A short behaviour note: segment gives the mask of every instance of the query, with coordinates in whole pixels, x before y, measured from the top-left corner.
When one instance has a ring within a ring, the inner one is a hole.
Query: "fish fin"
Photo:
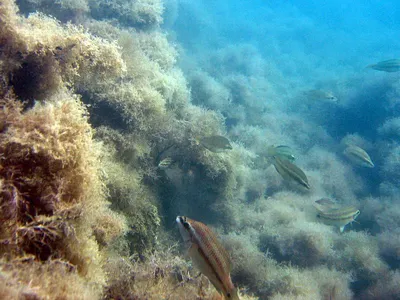
[[[341,233],[345,232],[344,231],[345,226],[340,226],[340,228],[339,228]]]
[[[185,251],[185,257],[192,260],[193,255],[198,251],[198,246],[190,241],[190,240],[186,241],[185,240],[185,244],[187,245],[186,253]]]
[[[229,297],[227,294],[228,298],[228,299],[233,300],[240,300],[239,296],[238,295],[238,290],[236,287],[230,292]]]
[[[197,252],[199,247],[195,243],[191,243],[190,247],[187,250],[187,254],[189,257],[193,257]]]

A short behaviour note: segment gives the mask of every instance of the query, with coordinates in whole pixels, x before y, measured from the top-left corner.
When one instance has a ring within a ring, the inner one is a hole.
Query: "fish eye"
[[[230,298],[231,296],[231,294],[229,293],[227,293],[227,297]]]
[[[184,216],[179,216],[181,217],[177,217],[179,218],[179,222],[185,227],[183,228],[190,229],[190,225],[187,221],[187,218]]]

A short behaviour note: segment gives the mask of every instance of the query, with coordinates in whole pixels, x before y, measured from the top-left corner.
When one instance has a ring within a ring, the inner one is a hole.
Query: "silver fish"
[[[350,145],[344,150],[343,154],[353,163],[357,165],[370,168],[374,168],[374,164],[366,151],[359,147],[354,145]]]
[[[315,101],[321,101],[337,103],[338,102],[338,98],[334,96],[332,92],[322,90],[318,90],[317,89],[313,90],[305,91],[304,94],[305,95],[307,99]]]
[[[396,72],[400,71],[400,59],[391,59],[383,61],[382,61],[375,64],[370,64],[372,65],[367,66],[367,68],[371,68],[375,70],[383,71],[388,72]]]
[[[336,203],[330,199],[328,198],[323,198],[316,200],[315,203],[321,206],[328,207],[332,207],[336,205]]]
[[[317,210],[322,212],[324,211],[328,211],[332,209],[339,208],[340,206],[335,202],[328,198],[323,198],[316,200],[313,205]]]
[[[307,177],[303,171],[298,167],[296,165],[285,159],[282,159],[276,156],[275,155],[273,163],[276,170],[282,177],[284,179],[290,181],[294,181],[305,187],[305,188],[309,190],[310,188]]]
[[[164,170],[169,168],[174,165],[175,161],[170,157],[167,157],[165,158],[159,162],[158,167],[159,169]]]
[[[188,218],[183,216],[178,216],[176,219],[180,233],[188,249],[188,253],[192,260],[194,265],[210,280],[219,293],[223,295],[225,299],[234,300],[239,300],[237,290],[232,283],[230,275],[231,267],[231,263],[229,255],[217,238],[217,237],[205,224]]]
[[[226,150],[231,150],[232,148],[231,144],[227,138],[219,135],[215,135],[213,136],[203,137],[198,140],[199,141],[197,142],[210,151],[217,153],[222,152]]]
[[[286,159],[292,162],[295,160],[295,156],[293,154],[293,150],[288,146],[283,145],[280,145],[276,146],[271,146],[267,148],[267,152],[268,156],[272,157],[276,156],[282,159]]]
[[[355,221],[359,214],[360,214],[360,210],[354,206],[343,206],[345,207],[327,208],[323,209],[319,209],[316,207],[318,212],[317,216],[323,220],[323,222],[329,225],[335,226],[339,228],[340,232],[344,231],[345,226]]]

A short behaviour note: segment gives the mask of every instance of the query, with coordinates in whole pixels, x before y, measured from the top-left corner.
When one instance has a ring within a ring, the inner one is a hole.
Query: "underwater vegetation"
[[[330,79],[312,81],[307,75],[307,85],[286,78],[281,58],[267,57],[251,44],[224,45],[198,52],[195,44],[190,52],[180,45],[179,30],[162,23],[175,12],[175,21],[180,21],[176,1],[143,0],[94,1],[90,0],[0,0],[0,299],[233,299],[395,299],[399,297],[400,240],[399,170],[398,118],[395,114],[398,105],[400,82],[393,78],[382,101],[386,111],[375,137],[348,123],[342,132],[333,132],[327,124],[327,115],[355,109],[356,94],[374,81],[370,77],[361,88],[353,81],[337,83]],[[389,73],[398,68],[396,59],[369,67]],[[323,71],[317,70],[315,76],[321,78]],[[178,231],[184,232],[184,245]]]
[[[7,286],[15,286],[19,296],[30,295],[38,297],[63,297],[68,294],[72,297],[78,297],[82,290],[88,289],[92,295],[100,295],[107,277],[102,267],[103,254],[98,239],[106,245],[126,230],[125,221],[123,217],[109,210],[98,168],[100,145],[92,140],[92,131],[85,116],[85,109],[77,99],[68,94],[53,95],[53,103],[45,105],[38,105],[23,114],[21,103],[9,92],[2,98],[1,113],[2,132],[1,137],[1,234],[1,273]],[[58,281],[65,276],[71,279],[62,287],[58,287]]]

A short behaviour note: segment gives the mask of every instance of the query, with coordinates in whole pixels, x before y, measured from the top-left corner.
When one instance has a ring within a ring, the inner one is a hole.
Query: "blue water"
[[[308,89],[326,89],[332,91],[339,99],[340,105],[321,108],[307,107],[304,117],[323,127],[338,143],[347,133],[357,133],[371,142],[381,140],[377,130],[387,119],[399,116],[399,107],[396,92],[399,75],[366,69],[367,65],[380,61],[397,57],[400,52],[400,3],[393,1],[285,1],[285,3],[273,3],[266,1],[178,1],[178,15],[173,21],[167,19],[167,30],[173,30],[176,40],[183,49],[186,59],[180,65],[189,75],[195,71],[202,70],[229,88],[225,82],[227,77],[240,75],[247,79],[257,78],[256,85],[246,81],[247,87],[252,90],[252,103],[247,105],[258,107],[266,106],[273,110],[304,114],[303,101],[298,99],[301,92]],[[373,192],[379,184],[378,172],[369,175],[373,180],[370,185]],[[196,104],[203,102],[199,99],[195,99]],[[237,102],[247,102],[243,99]]]

